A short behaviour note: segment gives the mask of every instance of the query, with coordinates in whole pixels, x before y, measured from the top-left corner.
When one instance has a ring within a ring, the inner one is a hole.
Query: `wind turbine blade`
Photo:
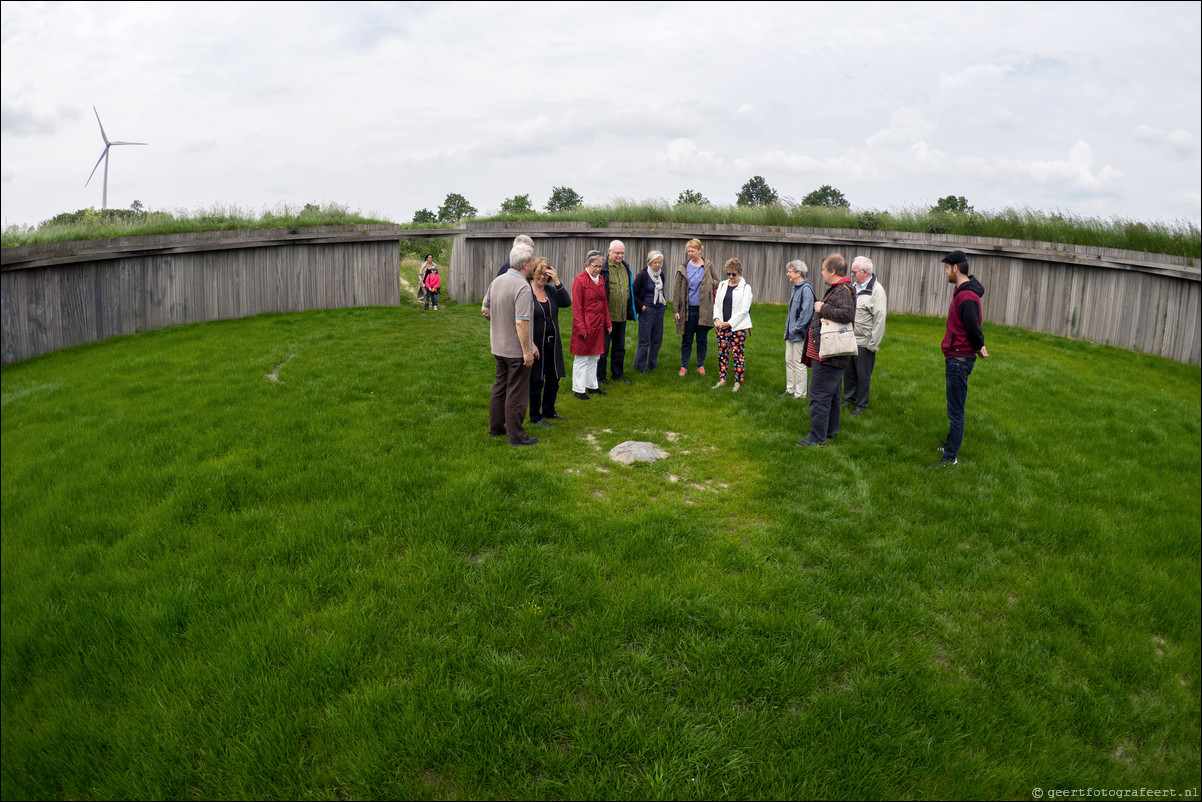
[[[104,160],[108,153],[109,146],[107,144],[106,147],[103,151],[101,155],[89,176],[88,180],[85,183],[85,187],[87,187],[91,179],[94,175],[100,164]]]
[[[147,145],[150,143],[132,142],[117,141],[113,141],[108,144],[113,145]]]
[[[96,116],[101,132],[103,141],[105,142],[106,146],[110,143],[106,135],[99,117],[98,112],[95,106],[93,106],[94,112]]]

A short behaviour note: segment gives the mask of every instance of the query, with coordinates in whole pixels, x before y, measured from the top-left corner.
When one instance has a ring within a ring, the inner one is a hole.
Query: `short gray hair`
[[[654,250],[649,252],[647,256],[646,262],[648,266],[657,259],[662,259],[665,257],[660,251]]]
[[[805,262],[799,259],[791,261],[786,265],[787,269],[792,269],[800,273],[803,277],[803,278],[808,276],[808,268]]]
[[[615,246],[619,246],[625,249],[624,243],[622,241],[614,239],[616,240],[611,241],[608,247],[609,250],[613,250]]]
[[[514,238],[513,245],[515,246],[522,245],[526,245],[532,248],[534,244],[532,238],[524,234],[519,234]]]
[[[511,269],[520,270],[521,266],[534,259],[534,251],[532,246],[524,244],[515,244],[511,251],[509,261]]]
[[[874,266],[872,261],[869,257],[863,256],[858,256],[853,259],[852,266],[853,271],[858,266],[870,275],[874,275]]]

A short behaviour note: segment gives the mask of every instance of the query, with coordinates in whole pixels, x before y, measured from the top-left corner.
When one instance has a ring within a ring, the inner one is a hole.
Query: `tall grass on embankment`
[[[676,375],[677,338],[668,333],[657,372],[583,403],[561,388],[558,420],[533,448],[512,448],[485,433],[493,365],[486,326],[473,303],[427,313],[406,304],[186,325],[69,349],[2,369],[2,779],[5,798],[1028,798],[1038,789],[1196,789],[1199,779],[1200,370],[1149,356],[987,324],[990,357],[971,376],[965,444],[956,470],[928,471],[946,431],[940,320],[893,317],[877,362],[871,406],[824,449],[796,448],[808,424],[805,404],[783,398],[783,308],[755,306],[742,391],[711,390],[717,368],[712,343],[708,377]],[[627,439],[654,441],[672,456],[657,463],[620,467],[605,452]]]
[[[90,209],[63,215],[34,227],[10,226],[3,231],[3,247],[14,247],[39,243],[212,231],[381,223],[389,221],[349,211],[346,206],[331,203],[322,205],[308,204],[301,208],[283,205],[257,213],[232,206],[216,206],[194,210],[135,212],[128,210],[100,210]]]
[[[485,217],[479,219],[529,222],[586,221],[600,228],[612,222],[646,223],[714,223],[918,232],[1002,238],[1099,247],[1202,258],[1202,233],[1192,221],[1144,222],[1116,217],[1105,220],[1064,212],[1043,212],[1023,207],[965,214],[935,212],[923,207],[905,207],[891,211],[805,206],[790,203],[760,207],[673,205],[663,201],[631,201],[619,199],[609,204],[583,207],[564,212]],[[284,206],[256,214],[233,207],[215,207],[193,211],[132,213],[128,210],[88,211],[59,216],[68,222],[47,221],[36,227],[9,226],[2,235],[3,248],[47,242],[200,231],[390,222],[374,216],[365,217],[338,204],[308,205],[300,209]],[[454,229],[457,223],[401,224],[406,227]]]
[[[553,213],[536,213],[488,218],[498,220],[561,221],[588,221],[601,228],[608,222],[697,223],[829,228],[913,232],[990,237],[1100,247],[1184,256],[1192,258],[1202,257],[1202,235],[1197,224],[1186,220],[1148,223],[1116,217],[1105,220],[1063,212],[1048,213],[1023,207],[963,214],[932,211],[928,208],[907,207],[891,211],[883,211],[784,204],[758,207],[674,205],[664,201],[629,201],[620,199],[612,203]]]

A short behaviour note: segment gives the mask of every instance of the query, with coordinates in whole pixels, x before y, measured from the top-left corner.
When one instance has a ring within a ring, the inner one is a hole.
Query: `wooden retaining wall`
[[[970,255],[972,271],[984,284],[986,321],[1129,348],[1196,365],[1202,363],[1202,270],[1199,260],[1144,253],[1014,240],[893,232],[700,224],[607,224],[470,222],[453,229],[409,231],[387,224],[198,233],[46,244],[2,249],[0,304],[4,365],[85,342],[182,323],[241,317],[263,313],[399,303],[399,238],[453,237],[455,241],[444,290],[458,302],[480,301],[518,232],[532,235],[538,253],[551,259],[569,286],[589,249],[605,250],[613,238],[625,241],[628,262],[640,268],[649,250],[663,251],[670,267],[684,262],[686,241],[695,235],[705,243],[705,256],[720,265],[729,257],[740,257],[758,302],[785,303],[789,293],[783,265],[795,257],[807,262],[814,283],[823,257],[831,252],[872,257],[893,312],[943,316],[951,296],[938,259],[959,247]]]
[[[792,259],[801,259],[809,265],[811,284],[820,283],[820,263],[827,254],[837,251],[849,261],[858,254],[870,257],[887,292],[890,312],[936,316],[945,316],[952,295],[939,260],[950,250],[961,249],[969,255],[971,271],[985,285],[984,310],[986,322],[1016,326],[1149,353],[1194,365],[1202,364],[1202,263],[1196,259],[1110,249],[991,238],[895,232],[702,224],[612,224],[596,229],[588,222],[547,224],[472,222],[459,226],[445,287],[457,302],[478,302],[509,253],[514,235],[526,232],[535,240],[535,251],[557,266],[566,285],[579,272],[589,249],[605,251],[613,238],[625,242],[628,264],[641,269],[648,251],[660,250],[671,269],[685,261],[685,243],[696,235],[705,245],[705,256],[720,267],[729,257],[739,257],[757,302],[787,303],[789,289],[783,266]]]
[[[399,304],[399,227],[391,225],[358,225],[195,233],[44,244],[3,249],[0,276],[0,322],[3,334],[4,365],[82,343],[184,323],[244,317],[260,313]]]

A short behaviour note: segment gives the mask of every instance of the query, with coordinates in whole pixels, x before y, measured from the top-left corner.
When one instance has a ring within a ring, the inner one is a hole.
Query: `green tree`
[[[806,206],[815,206],[833,208],[846,208],[850,205],[843,193],[839,190],[829,185],[824,185],[805,196],[801,205]]]
[[[438,211],[438,222],[452,222],[476,217],[477,209],[469,203],[465,197],[457,193],[449,193]]]
[[[931,212],[948,212],[962,214],[973,214],[974,208],[968,204],[965,196],[959,196],[949,195],[938,200],[936,205],[931,208]]]
[[[503,201],[500,208],[501,215],[517,215],[536,211],[532,205],[529,194],[523,195],[516,195]]]
[[[572,188],[556,186],[553,191],[547,203],[545,208],[547,212],[552,212],[565,211],[577,208],[583,204],[583,197],[576,193]]]
[[[146,214],[144,206],[140,200],[135,199],[129,208],[137,215],[142,216]]]
[[[779,198],[777,192],[769,186],[763,177],[757,175],[747,181],[743,186],[737,198],[737,205],[743,207],[765,206],[779,204]]]
[[[710,205],[710,201],[701,193],[690,189],[685,189],[679,195],[675,205],[685,205],[706,206]]]
[[[414,213],[412,222],[420,224],[437,222],[437,219],[435,213],[426,208],[423,208]]]

